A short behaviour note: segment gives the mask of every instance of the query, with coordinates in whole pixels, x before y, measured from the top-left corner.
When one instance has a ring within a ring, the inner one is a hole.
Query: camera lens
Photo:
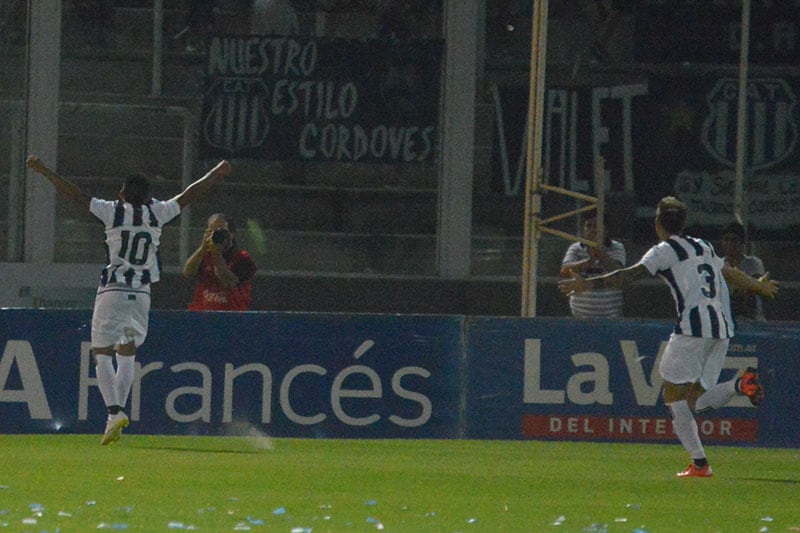
[[[221,244],[225,242],[229,238],[230,234],[227,230],[223,228],[219,228],[212,233],[212,241],[216,244]]]

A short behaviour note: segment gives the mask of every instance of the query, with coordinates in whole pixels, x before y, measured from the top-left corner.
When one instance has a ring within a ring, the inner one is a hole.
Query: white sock
[[[117,370],[114,383],[118,405],[124,407],[127,402],[128,398],[134,378],[135,370],[135,356],[122,356],[117,353]]]
[[[697,424],[694,415],[688,405],[687,401],[682,400],[680,401],[666,404],[671,410],[673,417],[673,424],[675,432],[684,448],[688,451],[692,459],[701,459],[705,458],[704,448],[700,439]]]
[[[708,410],[721,408],[727,404],[733,396],[737,395],[736,384],[736,378],[729,381],[717,384],[699,397],[696,403],[696,412],[702,412]]]
[[[96,365],[96,374],[99,388],[106,407],[118,404],[116,396],[115,383],[115,371],[112,356],[99,354],[95,355]]]

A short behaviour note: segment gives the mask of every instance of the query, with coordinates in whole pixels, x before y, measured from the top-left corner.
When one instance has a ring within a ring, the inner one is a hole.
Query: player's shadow
[[[742,477],[744,478],[737,478],[744,481],[763,482],[771,483],[788,484],[800,484],[800,479],[791,479],[769,478]]]
[[[154,450],[184,452],[203,453],[226,454],[258,454],[262,452],[257,449],[233,449],[211,448],[184,447],[180,446],[166,446],[160,445],[156,446],[140,445],[126,445],[126,447],[132,448]]]

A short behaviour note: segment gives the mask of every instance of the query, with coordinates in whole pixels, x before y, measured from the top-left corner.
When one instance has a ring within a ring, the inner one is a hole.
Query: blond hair
[[[672,234],[679,234],[684,230],[686,222],[687,209],[685,204],[677,198],[672,196],[668,196],[661,199],[658,204],[656,212],[656,221],[667,231]]]

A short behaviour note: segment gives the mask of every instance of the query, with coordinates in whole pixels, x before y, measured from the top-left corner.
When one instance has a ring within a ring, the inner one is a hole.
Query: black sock
[[[114,415],[118,413],[122,410],[122,407],[118,405],[112,405],[107,408],[110,415]]]
[[[706,458],[702,458],[700,459],[693,459],[693,463],[696,467],[701,468],[703,468],[708,465],[708,462]]]

